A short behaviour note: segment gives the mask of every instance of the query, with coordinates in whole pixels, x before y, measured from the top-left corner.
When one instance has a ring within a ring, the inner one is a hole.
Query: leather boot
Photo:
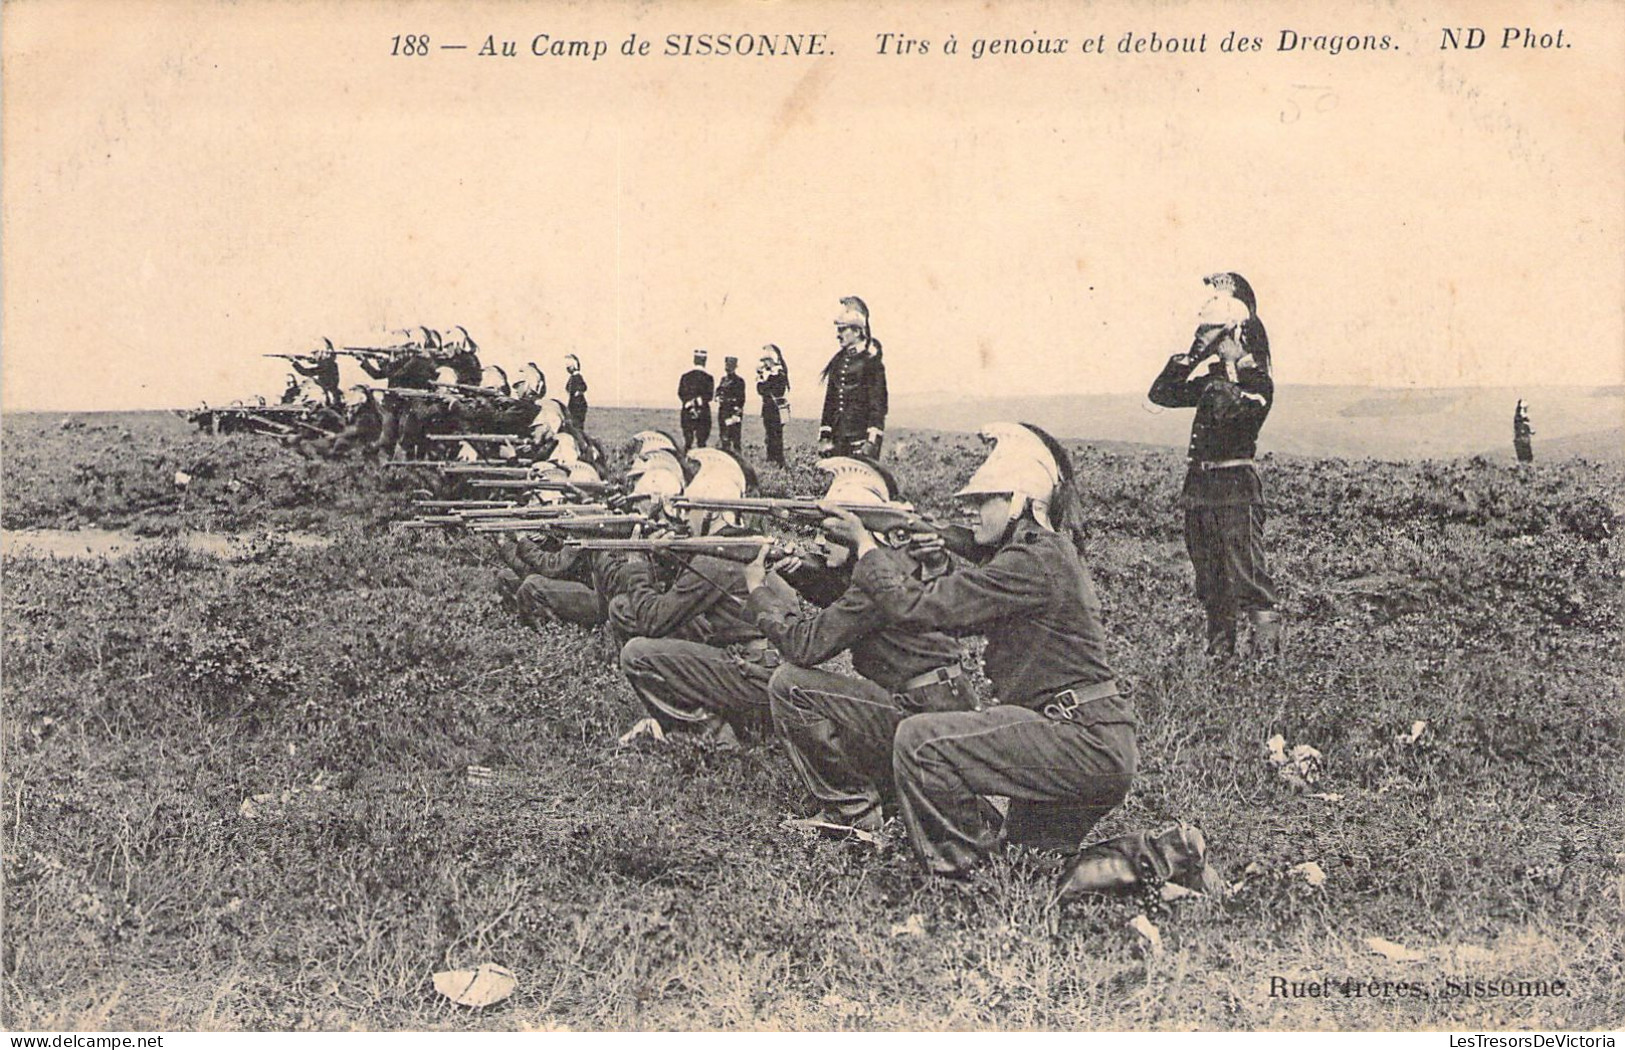
[[[1280,614],[1274,610],[1255,610],[1247,614],[1251,629],[1251,652],[1255,659],[1268,660],[1280,657],[1283,651],[1283,636]]]
[[[1136,833],[1099,843],[1081,851],[1061,877],[1056,900],[1065,901],[1088,893],[1121,893],[1137,889],[1160,890],[1163,883],[1171,881],[1197,892],[1211,892],[1215,880],[1210,877],[1205,860],[1205,839],[1199,829],[1181,822],[1154,833]]]

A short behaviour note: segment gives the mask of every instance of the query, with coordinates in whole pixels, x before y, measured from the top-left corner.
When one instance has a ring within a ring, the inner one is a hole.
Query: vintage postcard
[[[11,0],[3,21],[3,864],[3,1026],[15,1032],[908,1030],[1554,1032],[1600,1048],[1625,1024],[1625,763],[1620,672],[1625,450],[1625,5],[1599,0],[908,2],[657,0],[642,3],[305,0]]]

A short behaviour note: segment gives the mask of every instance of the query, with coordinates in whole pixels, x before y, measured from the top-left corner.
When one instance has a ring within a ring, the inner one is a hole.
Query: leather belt
[[[905,693],[930,685],[949,682],[963,674],[963,668],[956,663],[927,672],[909,679],[901,683],[896,687],[895,692]]]
[[[1235,468],[1254,465],[1254,460],[1249,458],[1215,461],[1192,461],[1192,466],[1199,470],[1206,471]]]
[[[1077,709],[1089,703],[1120,695],[1115,679],[1086,686],[1071,687],[1053,694],[1051,699],[1040,708],[1041,713],[1052,719],[1070,721],[1074,721],[1074,715]]]
[[[758,658],[753,661],[766,668],[774,668],[780,665],[781,659],[777,651],[766,637],[742,642],[734,643],[735,650],[742,657],[747,655]]]

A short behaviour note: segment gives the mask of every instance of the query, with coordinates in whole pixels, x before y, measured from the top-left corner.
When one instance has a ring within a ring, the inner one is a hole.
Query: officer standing
[[[1201,309],[1191,350],[1172,356],[1147,395],[1152,403],[1166,407],[1196,408],[1188,451],[1189,463],[1182,494],[1186,545],[1194,567],[1196,594],[1207,615],[1207,651],[1221,659],[1235,654],[1238,612],[1246,615],[1252,627],[1254,648],[1262,656],[1280,652],[1281,628],[1263,545],[1265,514],[1261,485],[1253,460],[1260,430],[1274,403],[1268,341],[1250,285],[1237,274],[1223,273],[1203,278],[1214,292]]]
[[[821,375],[827,386],[819,433],[819,452],[824,455],[856,455],[879,459],[888,408],[887,385],[881,345],[872,335],[868,307],[856,296],[841,299],[841,310],[835,321],[839,349],[826,365]]]
[[[977,505],[976,543],[992,551],[988,560],[924,580],[899,569],[854,515],[833,510],[824,530],[851,545],[859,558],[852,583],[870,597],[889,626],[985,636],[984,666],[1001,702],[984,710],[920,713],[901,721],[893,746],[893,772],[911,845],[931,873],[962,877],[1003,841],[1045,850],[1075,852],[1083,835],[1125,798],[1138,762],[1135,716],[1107,663],[1099,600],[1079,553],[1083,542],[1070,457],[1048,434],[1027,424],[997,423],[982,427],[981,436],[995,444],[987,459],[956,496]],[[1147,881],[1176,880],[1193,888],[1204,872],[1205,843],[1196,829],[1181,824],[1154,834],[1128,834],[1080,852],[1061,880],[1060,897],[1133,888]],[[984,796],[1005,796],[1011,801],[1002,828]]]
[[[566,387],[568,413],[577,428],[583,430],[589,407],[586,395],[588,386],[581,374],[581,362],[575,354],[566,355],[566,365],[568,377]]]
[[[680,402],[681,424],[685,451],[695,447],[704,447],[708,441],[712,423],[711,404],[714,394],[714,379],[705,368],[708,353],[703,349],[695,349],[693,356],[694,368],[684,373],[679,382],[678,397]]]
[[[737,374],[738,357],[727,355],[724,359],[725,374],[716,387],[717,419],[719,430],[719,448],[738,454],[742,452],[742,425],[746,396],[745,380]]]
[[[1531,425],[1526,404],[1521,398],[1516,404],[1513,422],[1515,452],[1518,463],[1529,463],[1533,461],[1532,438],[1534,431]]]
[[[785,660],[768,685],[774,722],[794,767],[820,807],[808,826],[876,831],[883,825],[882,804],[892,799],[891,748],[898,725],[909,715],[929,711],[973,710],[976,694],[961,666],[959,643],[943,631],[890,625],[865,591],[850,585],[851,567],[848,548],[835,544],[825,565],[816,567],[783,563],[769,574],[764,555],[745,574],[751,593],[745,610]],[[896,480],[874,463],[845,456],[820,460],[818,465],[833,476],[824,500],[848,504],[878,504],[897,500]],[[917,577],[922,569],[905,550],[881,545],[877,552],[893,570]],[[857,677],[818,670],[817,666],[849,650]],[[818,608],[804,612],[801,596]]]
[[[790,385],[787,367],[780,349],[775,345],[770,344],[763,347],[763,352],[756,375],[756,386],[759,397],[765,434],[766,454],[769,462],[781,467],[785,465],[783,446],[784,421],[788,418],[790,410],[788,395]]]

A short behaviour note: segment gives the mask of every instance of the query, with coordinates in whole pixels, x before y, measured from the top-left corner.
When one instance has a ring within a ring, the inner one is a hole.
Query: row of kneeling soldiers
[[[704,447],[683,454],[664,432],[644,431],[624,485],[605,482],[598,467],[570,457],[536,463],[525,478],[487,480],[488,495],[523,490],[530,502],[459,500],[453,521],[496,538],[504,586],[526,619],[601,627],[617,644],[619,666],[646,713],[621,741],[698,734],[728,744],[778,735],[815,804],[813,815],[794,823],[840,835],[882,833],[894,813],[928,871],[959,877],[1007,842],[1070,855],[1058,895],[1158,889],[1167,881],[1200,890],[1209,878],[1202,833],[1186,823],[1079,847],[1091,828],[1124,800],[1138,764],[1135,717],[1108,664],[1097,596],[1083,562],[1071,458],[1046,432],[1024,423],[996,423],[981,430],[991,452],[956,496],[974,512],[974,526],[944,524],[913,512],[886,469],[858,455],[825,458],[830,486],[821,501],[753,500],[754,476],[736,454]],[[811,546],[786,545],[745,527],[741,514],[782,509],[816,520],[820,540]],[[983,635],[985,668],[1000,702],[984,707],[961,664],[960,638]],[[820,668],[843,651],[851,655],[852,676]],[[988,799],[1009,799],[1002,814]]]

